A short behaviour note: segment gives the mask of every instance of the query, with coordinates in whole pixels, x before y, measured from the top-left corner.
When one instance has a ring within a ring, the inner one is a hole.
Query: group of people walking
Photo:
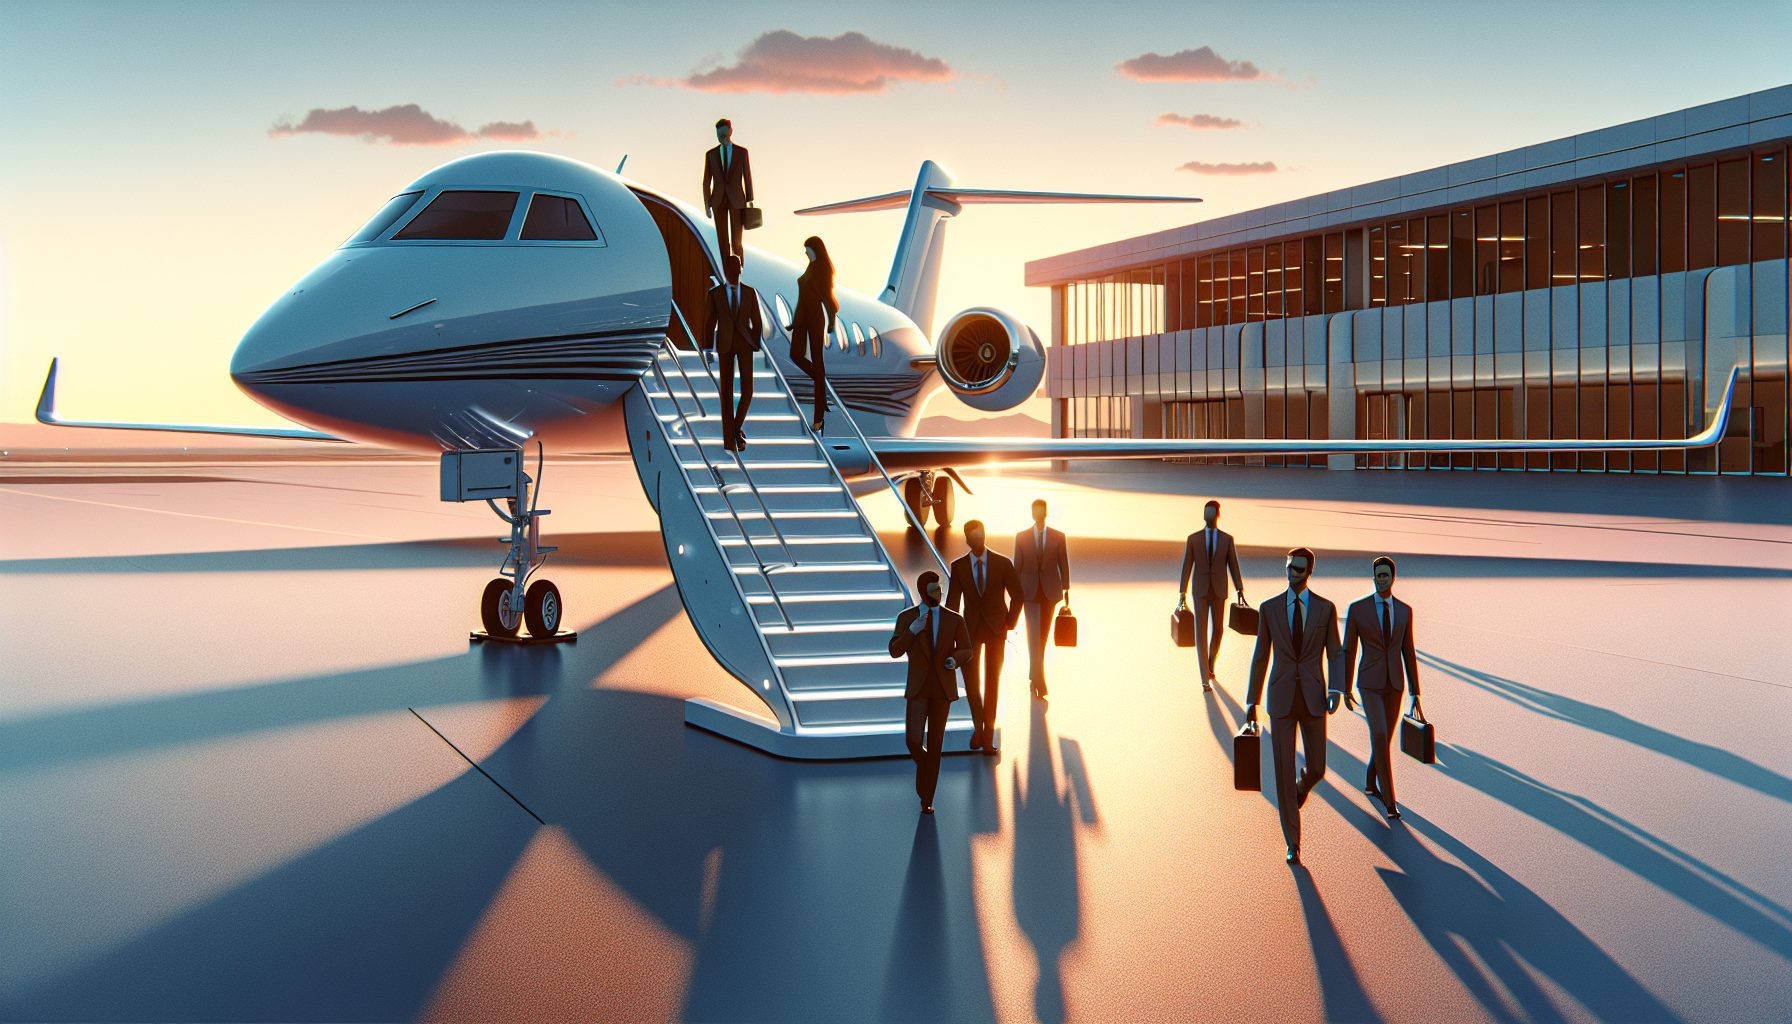
[[[717,247],[725,280],[710,289],[705,325],[697,344],[719,356],[719,389],[722,408],[724,449],[739,453],[749,441],[742,427],[753,397],[753,362],[764,332],[762,305],[755,289],[740,280],[745,261],[742,235],[750,217],[756,214],[748,149],[732,142],[732,123],[726,118],[716,121],[717,146],[706,152],[703,183],[704,207],[715,223]],[[825,430],[826,392],[825,348],[827,336],[835,330],[839,308],[834,289],[835,271],[825,243],[815,235],[803,241],[807,267],[797,282],[797,301],[789,324],[783,325],[791,340],[790,360],[813,382],[813,429],[818,435]],[[734,380],[740,381],[737,402]]]
[[[891,658],[908,657],[906,745],[917,766],[916,789],[924,813],[931,815],[950,706],[960,697],[959,676],[974,720],[970,748],[990,755],[1000,752],[995,723],[1007,636],[1024,616],[1027,623],[1030,692],[1036,700],[1048,699],[1043,657],[1046,635],[1057,604],[1069,595],[1070,573],[1064,533],[1046,526],[1047,502],[1038,499],[1032,506],[1034,525],[1015,536],[1013,560],[988,547],[984,523],[973,519],[962,526],[969,552],[952,563],[944,588],[936,571],[922,572],[916,583],[921,602],[899,614],[889,646]]]
[[[1256,641],[1250,664],[1245,716],[1255,726],[1262,706],[1269,716],[1275,788],[1289,864],[1300,863],[1301,809],[1326,772],[1327,718],[1341,704],[1354,711],[1357,691],[1369,729],[1371,749],[1364,792],[1381,803],[1389,820],[1402,818],[1395,797],[1392,750],[1405,693],[1410,689],[1413,714],[1422,719],[1412,606],[1394,596],[1397,567],[1392,557],[1377,557],[1372,564],[1373,593],[1350,604],[1340,625],[1336,605],[1308,588],[1318,558],[1311,549],[1300,546],[1285,555],[1286,589],[1258,607]],[[969,552],[951,564],[949,585],[943,589],[937,573],[923,572],[918,581],[921,603],[899,615],[889,647],[891,657],[909,656],[907,746],[917,765],[916,787],[923,813],[932,813],[947,718],[961,671],[974,722],[970,748],[996,754],[995,715],[1006,636],[1024,615],[1028,624],[1029,677],[1034,697],[1045,700],[1044,645],[1056,602],[1068,598],[1070,572],[1065,535],[1046,526],[1046,502],[1033,503],[1034,527],[1016,535],[1013,561],[988,548],[983,523],[973,520],[963,526]],[[1223,634],[1228,579],[1239,606],[1247,607],[1235,539],[1219,528],[1220,502],[1208,501],[1203,508],[1204,528],[1187,537],[1179,582],[1180,601],[1186,605],[1193,587],[1197,667],[1204,692],[1218,682],[1214,668]],[[1297,768],[1297,748],[1305,752],[1305,770]]]

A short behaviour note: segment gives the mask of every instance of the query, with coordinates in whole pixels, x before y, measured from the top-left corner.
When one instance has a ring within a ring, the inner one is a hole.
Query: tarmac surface
[[[1787,480],[1306,471],[1151,464],[970,474],[957,516],[984,519],[1002,551],[1038,496],[1068,535],[1081,646],[1049,651],[1050,705],[1027,698],[1024,638],[1010,644],[1001,705],[1004,753],[947,758],[934,817],[919,816],[909,761],[780,761],[682,724],[682,698],[702,695],[752,709],[755,698],[711,661],[683,614],[652,514],[627,463],[600,458],[549,462],[544,503],[573,645],[470,645],[477,595],[501,556],[500,525],[482,506],[439,504],[429,461],[221,449],[170,456],[10,451],[0,465],[0,1012],[5,1020],[988,1020],[1781,1021],[1792,1019],[1792,501]],[[1304,868],[1286,866],[1272,795],[1233,791],[1230,741],[1242,714],[1250,639],[1227,636],[1212,696],[1166,634],[1183,544],[1206,497],[1221,498],[1255,604],[1282,590],[1280,552],[1299,544],[1320,552],[1312,589],[1342,605],[1369,592],[1369,558],[1391,553],[1416,616],[1425,707],[1440,732],[1438,764],[1396,759],[1403,822],[1387,822],[1361,790],[1369,741],[1363,719],[1342,710],[1330,719],[1329,775],[1304,809]],[[864,499],[893,551],[918,570],[925,552],[886,494]]]

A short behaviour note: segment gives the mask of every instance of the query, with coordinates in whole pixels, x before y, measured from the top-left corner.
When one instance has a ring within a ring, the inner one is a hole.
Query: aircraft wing
[[[1727,432],[1739,369],[1732,369],[1722,402],[1708,427],[1692,438],[1667,440],[1635,439],[1482,439],[1436,440],[1414,439],[1362,440],[1026,438],[881,437],[867,439],[880,461],[889,472],[898,472],[1046,459],[1133,459],[1202,456],[1371,454],[1409,452],[1555,452],[1687,449],[1715,446]]]
[[[47,425],[109,429],[142,430],[281,439],[351,443],[345,439],[317,431],[304,429],[203,424],[153,423],[67,420],[57,416],[54,411],[55,389],[58,361],[53,359],[36,407],[36,420]]]

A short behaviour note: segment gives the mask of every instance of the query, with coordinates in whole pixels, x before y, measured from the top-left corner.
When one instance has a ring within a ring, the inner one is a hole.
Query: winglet
[[[1732,405],[1740,373],[1742,367],[1738,365],[1733,367],[1726,385],[1723,398],[1709,426],[1693,439],[1689,439],[1691,446],[1704,447],[1717,444],[1725,437],[1732,414]]]
[[[53,358],[36,407],[36,419],[42,423],[53,425],[58,423],[54,413],[55,386],[58,364],[58,360]]]

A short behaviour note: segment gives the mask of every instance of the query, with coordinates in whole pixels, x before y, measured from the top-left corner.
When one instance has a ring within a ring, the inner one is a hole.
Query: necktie
[[[984,591],[983,574],[983,561],[980,559],[975,561],[976,573],[976,585],[979,595],[982,595]]]
[[[1214,556],[1215,544],[1215,534],[1213,530],[1209,528],[1208,533],[1207,553],[1210,562]]]
[[[1292,630],[1294,650],[1297,659],[1300,654],[1303,646],[1304,634],[1303,604],[1298,595],[1294,595]]]
[[[1389,642],[1391,635],[1390,614],[1389,602],[1383,601],[1382,603],[1382,610],[1381,623],[1384,643],[1384,647]]]

